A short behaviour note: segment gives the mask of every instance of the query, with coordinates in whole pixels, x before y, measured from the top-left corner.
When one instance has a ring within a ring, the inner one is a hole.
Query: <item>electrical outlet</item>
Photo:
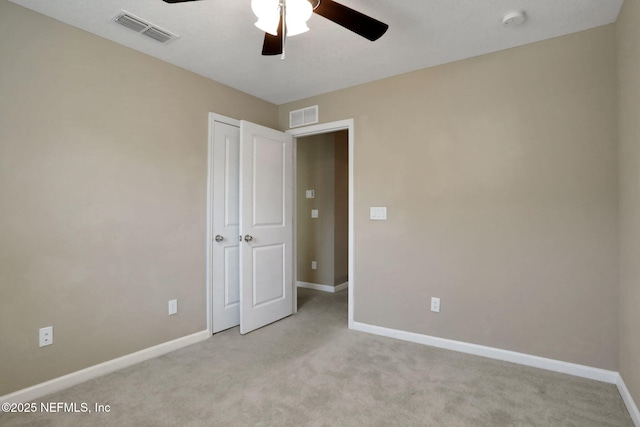
[[[317,263],[316,261],[312,261],[311,264],[311,268],[314,270],[318,269],[317,268]]]
[[[440,312],[440,298],[432,297],[431,300],[431,311],[434,312]]]
[[[177,314],[178,310],[177,299],[173,299],[168,302],[168,314],[171,315]]]
[[[317,209],[313,209],[311,212],[311,218],[318,218],[318,211]]]
[[[54,327],[50,326],[48,327],[40,328],[39,331],[39,347],[42,347],[47,346],[53,344],[53,328]]]

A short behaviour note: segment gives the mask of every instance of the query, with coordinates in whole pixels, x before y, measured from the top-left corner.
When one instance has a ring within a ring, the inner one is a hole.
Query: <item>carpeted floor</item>
[[[66,413],[0,414],[0,426],[354,426],[630,426],[634,426],[615,386],[603,383],[347,330],[347,291],[331,294],[299,288],[299,314],[243,336],[234,328],[216,335],[211,339],[48,396],[37,402],[68,402],[110,405],[110,413]]]

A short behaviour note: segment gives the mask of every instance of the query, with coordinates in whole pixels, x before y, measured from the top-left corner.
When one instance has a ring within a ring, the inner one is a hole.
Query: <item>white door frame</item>
[[[348,130],[348,187],[349,191],[348,210],[348,280],[349,284],[348,291],[348,328],[353,330],[354,318],[354,287],[356,282],[355,278],[354,255],[355,251],[354,218],[354,153],[355,139],[353,118],[344,120],[292,129],[285,131],[293,136],[294,140],[294,193],[293,208],[295,213],[297,208],[296,170],[297,152],[297,138],[344,130]],[[208,152],[207,156],[208,164],[207,187],[206,240],[206,318],[208,332],[212,335],[213,327],[212,296],[213,295],[211,261],[213,232],[212,228],[213,178],[213,164],[212,160],[214,136],[213,128],[216,121],[240,127],[240,120],[231,118],[215,113],[209,113]],[[294,313],[297,312],[297,288],[295,284],[297,276],[296,257],[297,248],[295,215],[293,215],[294,220],[293,229],[293,252],[294,258],[293,263],[294,273],[292,285],[293,289]]]
[[[296,178],[297,158],[297,138],[334,132],[344,130],[348,130],[348,189],[349,193],[348,206],[348,320],[348,325],[349,329],[353,329],[354,317],[354,291],[355,281],[354,254],[355,250],[354,227],[354,151],[355,139],[353,118],[339,121],[303,127],[291,129],[285,131],[294,137],[294,212],[297,212],[297,182]],[[296,215],[294,215],[294,236],[293,240],[294,268],[294,313],[297,312],[297,287],[295,283],[297,279],[297,262],[296,258],[297,246],[296,226],[295,221]]]

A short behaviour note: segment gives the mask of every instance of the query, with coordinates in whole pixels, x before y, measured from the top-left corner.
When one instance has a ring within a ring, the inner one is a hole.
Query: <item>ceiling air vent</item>
[[[121,11],[114,19],[115,22],[123,26],[162,43],[165,43],[180,37],[166,30],[160,28],[152,24],[125,11]]]
[[[318,123],[319,119],[318,105],[314,106],[292,111],[290,111],[290,123],[289,127],[292,128],[310,124]]]
[[[172,39],[173,36],[171,34],[159,29],[155,27],[150,27],[141,33],[147,36],[163,43],[168,41]]]
[[[147,24],[129,15],[125,14],[119,14],[115,19],[116,22],[124,26],[137,32],[139,32],[149,27]]]

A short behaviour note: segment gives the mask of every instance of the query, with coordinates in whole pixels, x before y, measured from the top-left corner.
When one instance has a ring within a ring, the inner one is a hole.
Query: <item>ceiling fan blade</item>
[[[277,31],[278,36],[274,36],[268,33],[265,33],[264,43],[263,44],[262,55],[279,55],[283,53],[283,30],[282,32],[283,22],[281,15]]]
[[[336,2],[331,0],[321,0],[319,5],[314,10],[314,12],[340,25],[349,30],[354,32],[371,41],[379,39],[387,30],[389,26],[384,23],[359,12]]]
[[[172,4],[175,3],[187,2],[194,1],[199,1],[197,0],[163,0],[164,2]]]

